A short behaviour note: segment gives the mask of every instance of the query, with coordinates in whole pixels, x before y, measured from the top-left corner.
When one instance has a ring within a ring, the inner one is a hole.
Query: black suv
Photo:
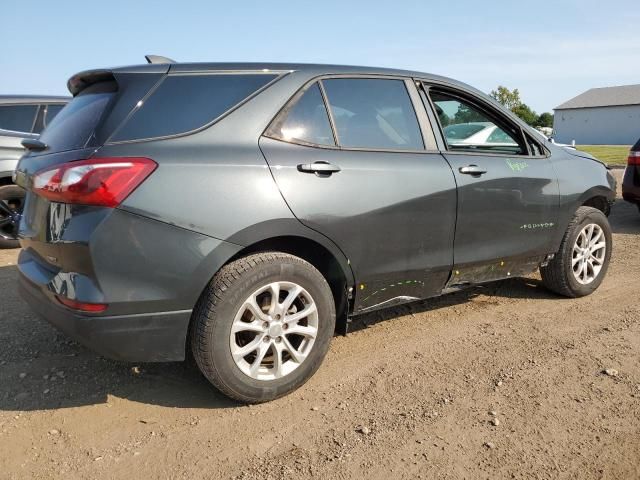
[[[17,180],[28,192],[20,228],[21,294],[37,312],[74,338],[111,358],[135,361],[181,361],[190,349],[204,375],[224,393],[245,403],[275,399],[301,385],[319,368],[335,330],[346,331],[351,316],[495,280],[526,275],[540,268],[545,286],[562,295],[574,297],[591,294],[604,278],[613,246],[607,216],[615,194],[615,181],[605,165],[585,153],[554,146],[484,94],[455,80],[418,72],[346,66],[277,64],[181,64],[159,59],[148,65],[86,71],[73,76],[67,84],[74,98],[18,164]]]
[[[629,202],[636,204],[640,211],[640,138],[638,141],[630,150],[628,158],[628,163],[624,174],[622,186],[622,192],[623,198]]]

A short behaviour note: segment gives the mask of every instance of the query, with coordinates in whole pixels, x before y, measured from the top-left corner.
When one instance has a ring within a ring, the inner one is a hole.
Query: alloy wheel
[[[598,225],[593,223],[585,226],[578,235],[575,242],[572,253],[572,270],[575,278],[580,284],[585,285],[589,284],[594,281],[600,272],[604,264],[606,252],[606,238],[603,229]]]
[[[230,337],[230,349],[234,361],[241,371],[253,379],[267,381],[281,378],[291,373],[303,363],[311,351],[318,333],[318,314],[316,305],[310,294],[302,287],[296,283],[283,281],[271,283],[260,288],[250,295],[241,306],[233,321]]]
[[[17,239],[18,233],[18,228],[23,205],[24,201],[24,197],[17,197],[0,200],[0,238],[7,240],[13,240]]]

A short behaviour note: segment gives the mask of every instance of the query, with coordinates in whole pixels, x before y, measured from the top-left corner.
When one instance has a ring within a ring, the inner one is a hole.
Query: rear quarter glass
[[[109,141],[114,142],[162,137],[187,133],[207,125],[231,109],[276,78],[274,74],[212,74],[192,75],[169,75]]]
[[[636,151],[640,151],[640,138],[636,143],[631,149],[631,150]]]

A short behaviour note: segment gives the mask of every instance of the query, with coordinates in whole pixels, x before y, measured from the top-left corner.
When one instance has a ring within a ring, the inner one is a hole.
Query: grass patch
[[[576,149],[584,151],[594,156],[605,163],[615,165],[626,165],[629,152],[631,146],[607,145],[576,145]]]

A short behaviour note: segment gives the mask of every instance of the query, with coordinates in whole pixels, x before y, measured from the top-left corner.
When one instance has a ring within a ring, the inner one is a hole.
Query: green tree
[[[510,110],[515,111],[513,110],[522,104],[520,97],[519,91],[518,89],[510,90],[506,87],[501,85],[496,88],[498,89],[490,91],[490,96],[497,100],[501,104]]]
[[[553,114],[552,114],[548,112],[543,112],[545,113],[540,114],[537,120],[537,124],[535,126],[552,128],[553,126],[553,119],[554,121]]]
[[[538,116],[535,111],[534,111],[524,103],[522,103],[512,110],[518,117],[531,126],[537,126]]]
[[[545,126],[547,125],[539,125],[540,118],[544,116],[543,120],[548,123],[549,119],[545,116],[551,114],[545,113],[539,117],[533,110],[520,99],[520,94],[518,89],[511,90],[505,86],[499,85],[497,89],[491,91],[490,95],[501,104],[510,110],[529,125],[534,126]],[[551,115],[551,125],[553,121]]]
[[[453,123],[458,124],[476,122],[481,122],[486,121],[486,117],[471,109],[465,104],[460,104],[460,105],[454,116]]]

